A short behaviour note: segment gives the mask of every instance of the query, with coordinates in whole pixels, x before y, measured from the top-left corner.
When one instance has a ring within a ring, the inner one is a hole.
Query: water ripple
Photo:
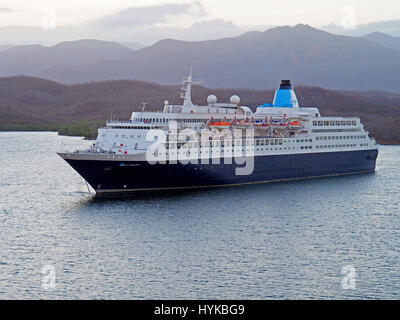
[[[229,188],[146,195],[117,199],[102,199],[88,194],[85,183],[55,152],[62,144],[64,149],[87,146],[91,143],[78,138],[61,137],[53,133],[11,133],[0,133],[2,144],[0,182],[0,298],[7,299],[264,299],[399,299],[400,287],[399,185],[400,177],[400,147],[382,147],[378,162],[377,173],[353,176]],[[342,288],[342,267],[353,264],[356,272],[356,289],[347,291]],[[42,268],[46,265],[54,266],[56,273],[56,288],[48,290],[42,289]]]

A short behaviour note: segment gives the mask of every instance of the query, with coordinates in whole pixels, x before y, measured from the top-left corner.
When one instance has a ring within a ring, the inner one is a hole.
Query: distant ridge
[[[0,50],[0,76],[9,76],[21,74],[41,77],[64,83],[79,83],[93,81],[124,79],[135,79],[166,84],[176,84],[187,72],[189,65],[193,66],[194,75],[201,83],[210,87],[245,87],[259,89],[274,87],[281,78],[291,78],[296,85],[320,86],[334,89],[357,90],[379,90],[399,92],[398,75],[400,71],[400,49],[399,38],[380,33],[372,33],[362,37],[353,37],[336,35],[302,24],[292,27],[286,26],[269,29],[263,32],[251,31],[235,37],[204,41],[186,41],[170,39],[160,40],[151,46],[142,48],[140,44],[132,43],[121,44],[114,42],[94,40],[84,40],[63,42],[51,47],[38,45],[18,46]]]
[[[75,66],[98,62],[111,59],[117,59],[132,52],[130,49],[114,42],[103,41],[90,39],[71,41],[62,42],[56,45],[49,47],[38,45],[13,46],[0,51],[0,76],[21,74],[30,75],[38,75],[44,70],[56,65],[71,66]]]
[[[145,46],[140,43],[134,42],[121,42],[120,44],[132,50],[133,51],[134,51],[144,48]]]
[[[369,23],[361,24],[355,26],[355,28],[345,28],[339,25],[332,23],[328,25],[321,28],[321,29],[332,33],[337,34],[356,36],[362,36],[376,32],[387,34],[393,36],[400,37],[400,20],[387,20],[385,21],[377,21]]]
[[[237,37],[216,40],[191,42],[169,39],[159,41],[153,45],[130,53],[120,58],[105,62],[88,64],[84,66],[54,66],[42,72],[39,76],[67,83],[71,83],[112,79],[138,79],[166,84],[177,83],[186,72],[189,65],[193,66],[195,76],[209,87],[244,87],[260,89],[273,86],[283,77],[290,77],[295,84],[308,85],[316,85],[336,89],[361,90],[380,90],[400,92],[400,87],[397,80],[400,69],[400,54],[392,49],[368,39],[335,35],[301,24],[294,27],[278,27],[262,32],[250,32]]]
[[[375,32],[364,36],[364,38],[375,42],[383,46],[397,50],[400,50],[400,37],[395,37],[379,32]]]
[[[3,44],[5,45],[0,45],[0,51],[3,51],[11,48],[15,46],[16,45],[7,44]]]

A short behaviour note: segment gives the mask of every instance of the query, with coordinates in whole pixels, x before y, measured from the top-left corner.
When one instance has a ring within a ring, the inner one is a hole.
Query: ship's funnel
[[[297,107],[299,107],[298,101],[293,88],[290,80],[282,80],[280,85],[279,87],[275,92],[275,94],[273,102],[273,107],[299,108]]]

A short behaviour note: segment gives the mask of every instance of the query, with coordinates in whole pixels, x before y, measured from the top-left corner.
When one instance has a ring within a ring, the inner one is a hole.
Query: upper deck
[[[201,141],[203,132],[208,130],[209,134],[205,139],[217,142],[217,148],[224,148],[221,141],[234,135],[236,129],[242,130],[246,134],[239,139],[236,135],[234,140],[240,140],[240,148],[255,147],[255,156],[266,154],[283,154],[311,152],[348,151],[376,147],[375,140],[370,139],[359,118],[353,117],[322,117],[316,107],[300,107],[290,81],[283,81],[276,91],[274,100],[272,104],[266,103],[257,107],[254,113],[249,107],[240,105],[240,98],[234,94],[228,103],[218,103],[216,95],[210,95],[207,99],[207,104],[202,106],[194,105],[191,100],[191,75],[184,79],[182,90],[183,105],[173,105],[166,101],[160,111],[149,111],[144,104],[140,111],[133,112],[129,121],[108,121],[105,127],[99,128],[97,140],[91,150],[120,155],[141,154],[151,147],[153,141],[149,137],[160,131],[166,135],[166,140],[180,146],[184,144],[179,139],[185,139]],[[251,132],[249,137],[246,132]],[[199,145],[200,150],[204,147]]]

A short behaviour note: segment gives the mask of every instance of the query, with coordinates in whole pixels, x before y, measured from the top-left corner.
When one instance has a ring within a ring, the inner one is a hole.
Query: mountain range
[[[65,42],[52,47],[35,46],[16,46],[0,52],[0,75],[5,76],[19,74],[32,75],[65,83],[75,83],[119,79],[135,79],[167,84],[177,83],[181,77],[187,74],[189,66],[193,67],[195,78],[205,85],[211,87],[244,87],[257,89],[272,88],[283,78],[291,78],[295,84],[317,86],[335,89],[358,90],[380,90],[400,92],[400,86],[397,79],[400,69],[400,39],[380,33],[373,33],[362,37],[342,36],[315,29],[307,25],[298,25],[294,27],[280,27],[269,29],[264,32],[252,31],[236,37],[204,41],[185,41],[170,39],[161,40],[150,46],[134,51],[126,46],[117,43],[94,40],[86,40]]]
[[[393,36],[400,37],[400,20],[386,20],[384,21],[378,21],[362,24],[358,24],[351,28],[338,25],[333,23],[320,28],[323,30],[332,33],[344,35],[359,36],[363,36],[372,33],[376,32],[383,33]]]
[[[366,39],[377,43],[388,48],[391,48],[396,50],[400,50],[400,37],[396,37],[388,35],[384,33],[378,32],[373,32],[363,37]]]
[[[4,45],[2,49],[0,45],[0,75],[4,76],[20,74],[29,75],[38,75],[47,69],[57,65],[70,66],[84,65],[97,61],[101,61],[111,59],[117,59],[132,52],[130,48],[114,42],[91,40],[66,41],[50,47],[39,45],[26,45],[20,46]]]

